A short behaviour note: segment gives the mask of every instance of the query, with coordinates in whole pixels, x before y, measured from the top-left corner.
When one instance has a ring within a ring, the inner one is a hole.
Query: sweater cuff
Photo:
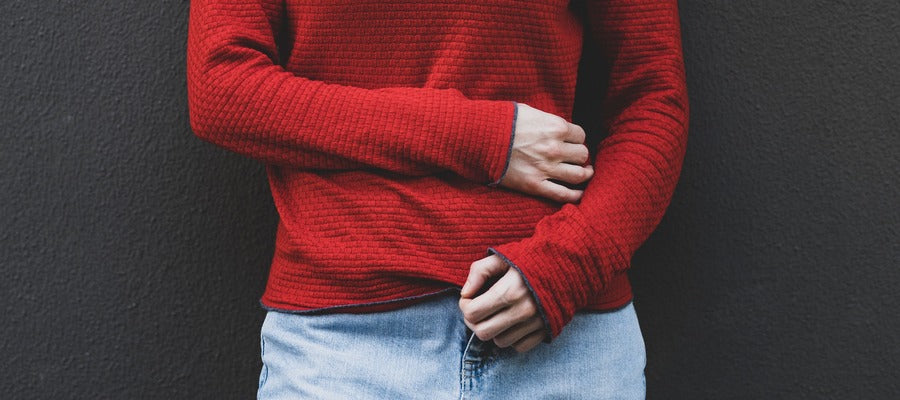
[[[508,170],[511,158],[514,141],[515,132],[516,128],[517,114],[518,109],[516,101],[512,101],[513,107],[512,127],[510,130],[509,138],[509,142],[506,151],[505,163],[502,171],[499,176],[495,181],[488,183],[488,186],[497,187],[502,180],[505,176]]]
[[[569,323],[578,309],[584,308],[595,295],[603,291],[612,278],[613,272],[610,266],[621,260],[606,259],[618,253],[614,251],[600,251],[606,248],[594,230],[586,225],[580,214],[565,206],[554,218],[546,218],[539,223],[534,234],[519,241],[506,243],[489,248],[488,252],[496,254],[522,274],[537,303],[550,334],[545,342],[549,343],[559,335],[565,325]]]

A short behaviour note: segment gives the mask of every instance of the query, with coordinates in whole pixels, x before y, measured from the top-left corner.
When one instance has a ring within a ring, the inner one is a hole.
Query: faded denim
[[[261,331],[261,348],[263,365],[259,379],[258,400],[291,399],[638,399],[645,398],[645,346],[633,304],[608,312],[580,311],[551,344],[543,343],[525,353],[517,353],[513,348],[499,348],[491,342],[482,342],[465,326],[458,305],[458,291],[451,291],[404,308],[383,312],[359,314],[340,313],[320,314],[297,314],[268,310]]]

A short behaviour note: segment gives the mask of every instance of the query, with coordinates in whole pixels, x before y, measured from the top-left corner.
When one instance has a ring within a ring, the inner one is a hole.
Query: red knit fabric
[[[195,134],[203,140],[265,163],[272,195],[280,217],[268,285],[260,301],[265,307],[295,311],[320,309],[364,312],[401,307],[416,298],[462,286],[472,262],[495,252],[522,273],[539,305],[552,340],[579,309],[612,309],[626,304],[632,296],[626,272],[633,254],[660,222],[676,185],[686,145],[688,112],[676,1],[626,0],[587,1],[587,15],[576,15],[565,0],[356,1],[194,0],[190,6],[187,64],[190,123]],[[587,135],[609,135],[590,151],[595,171],[579,204],[562,204],[493,185],[505,171],[515,127],[516,101],[571,120],[585,18],[613,69],[601,111],[607,132],[591,132]]]

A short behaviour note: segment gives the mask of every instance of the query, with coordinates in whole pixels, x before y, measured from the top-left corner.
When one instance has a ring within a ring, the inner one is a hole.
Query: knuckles
[[[507,307],[515,303],[517,299],[515,295],[510,288],[505,289],[498,297],[498,301],[503,307]]]
[[[529,317],[537,314],[537,309],[536,305],[532,302],[528,300],[523,307],[523,312],[526,317]]]
[[[477,315],[473,309],[469,308],[466,308],[462,310],[462,312],[463,316],[466,321],[475,322],[479,322],[474,319]]]
[[[555,160],[561,158],[563,154],[562,146],[562,142],[555,141],[546,145],[545,153],[548,158]]]
[[[546,174],[550,172],[552,168],[551,167],[550,163],[545,162],[542,160],[538,160],[540,161],[535,162],[534,167],[542,174]]]
[[[555,116],[557,117],[550,119],[552,120],[548,122],[548,126],[550,130],[556,138],[561,138],[565,136],[569,129],[569,125],[567,121],[561,117]]]
[[[528,290],[524,286],[524,284],[517,284],[506,287],[498,296],[498,300],[503,306],[507,307],[515,304],[520,302],[525,299],[528,294]],[[513,271],[514,274],[518,272]]]
[[[579,164],[583,164],[587,162],[589,158],[589,150],[586,146],[582,145],[580,145],[579,152]]]
[[[511,295],[516,301],[520,301],[526,299],[529,293],[528,289],[525,287],[523,282],[518,283],[520,284],[515,285],[510,289]],[[517,271],[513,273],[518,273]]]
[[[498,337],[494,339],[494,343],[499,347],[504,348],[508,347],[514,343],[509,342],[509,340],[504,337]]]
[[[588,179],[590,175],[588,174],[590,174],[588,170],[584,168],[583,168],[578,171],[578,178],[579,182],[582,182]]]
[[[492,339],[493,338],[493,334],[489,330],[482,328],[477,328],[473,331],[478,338],[483,341],[487,341]]]

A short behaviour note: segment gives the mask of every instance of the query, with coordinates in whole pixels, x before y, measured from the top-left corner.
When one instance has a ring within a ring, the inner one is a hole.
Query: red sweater
[[[190,121],[193,132],[203,140],[265,163],[271,192],[280,217],[270,275],[260,304],[273,310],[366,312],[400,307],[424,296],[460,288],[472,262],[495,252],[522,273],[536,300],[551,338],[556,338],[578,309],[604,310],[623,306],[633,297],[626,272],[633,254],[660,222],[675,187],[685,150],[688,112],[676,1],[626,0],[587,1],[586,16],[576,15],[565,0],[357,1],[193,0],[190,7],[187,68]],[[585,17],[612,70],[601,110],[605,132],[586,132],[604,137],[590,152],[595,171],[579,203],[558,203],[494,185],[506,170],[515,127],[516,101],[571,120]]]

